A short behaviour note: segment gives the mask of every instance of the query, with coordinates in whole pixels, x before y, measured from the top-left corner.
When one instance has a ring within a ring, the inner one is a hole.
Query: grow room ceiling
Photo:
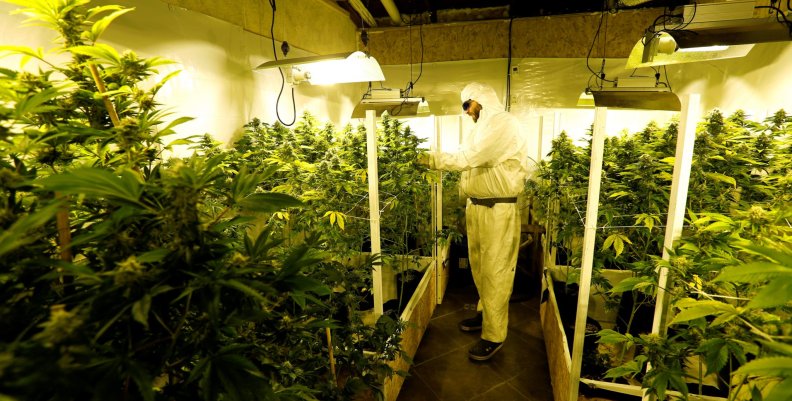
[[[360,16],[367,11],[374,19],[376,26],[391,26],[406,25],[410,23],[441,23],[479,21],[484,20],[546,16],[601,11],[606,3],[611,10],[618,8],[622,10],[671,6],[690,4],[691,0],[618,0],[603,1],[581,0],[550,1],[498,0],[335,0],[338,5],[348,10],[358,25],[365,24],[371,26]],[[361,5],[365,10],[361,10]]]
[[[605,59],[604,72],[610,77],[632,73],[624,68],[626,59],[636,42],[666,7],[686,5],[692,1],[658,1],[624,0],[611,2],[611,12],[601,13],[602,1],[568,1],[480,0],[395,0],[391,2],[400,13],[396,23],[380,0],[279,0],[274,35],[277,41],[288,40],[294,48],[308,54],[327,54],[360,49],[359,32],[364,25],[369,38],[367,49],[382,65],[387,80],[382,86],[393,88],[404,88],[414,81],[414,95],[426,97],[434,114],[459,114],[458,93],[466,83],[474,80],[491,83],[501,95],[506,93],[507,63],[512,56],[511,99],[513,111],[538,108],[568,108],[576,106],[577,98],[592,76],[586,61],[590,51],[589,67],[598,71]],[[227,7],[225,3],[205,0],[161,0],[166,3],[212,16],[240,26],[246,31],[269,38],[272,13],[268,4],[259,0],[243,0],[238,7]],[[363,4],[377,26],[363,23],[354,3]],[[683,79],[679,67],[668,67],[668,73],[674,86]],[[605,21],[603,33],[594,41],[602,17]],[[311,21],[311,29],[306,29],[306,21]],[[696,3],[711,3],[716,1],[704,0]],[[655,73],[639,70],[638,74]]]

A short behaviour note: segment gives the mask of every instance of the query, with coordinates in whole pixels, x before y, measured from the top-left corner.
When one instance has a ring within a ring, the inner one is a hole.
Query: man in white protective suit
[[[520,132],[520,126],[517,118],[505,111],[493,88],[480,83],[470,83],[462,90],[461,97],[464,112],[471,117],[475,124],[474,129],[464,138],[460,151],[454,153],[430,152],[419,161],[433,169],[462,172],[459,185],[463,195],[467,197],[466,220],[470,266],[479,297],[476,316],[462,321],[459,326],[462,331],[481,331],[481,340],[468,351],[470,360],[487,361],[502,347],[507,334],[509,301],[512,290],[520,238],[520,218],[517,198],[523,192],[526,175],[527,141]]]

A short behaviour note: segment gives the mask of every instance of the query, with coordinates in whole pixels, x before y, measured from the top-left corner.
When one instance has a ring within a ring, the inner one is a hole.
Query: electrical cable
[[[406,103],[415,85],[421,79],[422,75],[424,56],[424,46],[422,32],[423,23],[419,23],[420,58],[419,67],[419,74],[413,82],[412,77],[412,48],[411,33],[409,34],[410,42],[410,79],[404,91],[404,98],[398,106],[395,106],[388,112],[393,115],[400,113],[403,107]],[[408,30],[412,27],[412,17],[409,21]]]
[[[673,92],[668,75],[666,65],[663,65],[664,74],[666,78],[666,82],[665,83],[669,90]]]
[[[770,9],[776,12],[776,22],[782,23],[786,25],[789,32],[789,36],[792,37],[792,22],[786,16],[783,10],[775,6],[755,6],[754,9]],[[789,8],[790,1],[787,0],[787,7]]]
[[[281,68],[278,68],[281,76],[281,87],[276,100],[276,105],[275,109],[277,118],[280,123],[286,126],[292,126],[296,121],[296,105],[294,97],[294,89],[292,86],[291,90],[293,110],[293,118],[291,123],[285,123],[279,114],[279,104],[285,85],[285,77]],[[276,62],[278,59],[275,43],[274,33],[274,29],[276,9],[276,0],[268,0],[272,10],[272,15],[270,31],[273,53]]]
[[[595,83],[600,90],[603,86],[603,82],[616,82],[613,80],[605,79],[604,69],[605,63],[605,56],[604,51],[606,47],[606,34],[603,40],[603,54],[601,67],[599,72],[593,70],[590,65],[591,54],[594,48],[602,30],[602,26],[605,19],[606,9],[601,10],[600,20],[598,26],[586,57],[586,65],[592,76],[596,78]],[[590,88],[591,77],[590,76],[588,88]]]
[[[512,16],[509,21],[508,34],[508,54],[507,65],[506,88],[506,94],[505,111],[510,111],[511,103],[511,76],[512,54],[512,27],[514,18]]]
[[[601,29],[604,17],[604,13],[602,13],[601,16],[599,24],[587,54],[586,60],[586,64],[589,71],[595,76],[597,75],[597,72],[592,69],[589,62],[591,54],[596,43],[597,38]]]

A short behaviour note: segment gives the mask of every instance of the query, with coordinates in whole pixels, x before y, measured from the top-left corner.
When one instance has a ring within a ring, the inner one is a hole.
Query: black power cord
[[[289,123],[284,122],[279,115],[279,104],[285,85],[285,77],[281,68],[277,68],[281,76],[281,85],[279,93],[276,100],[276,117],[280,123],[286,126],[292,126],[296,121],[296,106],[294,96],[294,87],[291,88],[291,94],[293,109],[293,120]],[[274,29],[276,9],[276,0],[268,0],[272,10],[272,16],[270,30],[273,54],[276,62],[278,59],[274,36]],[[285,56],[289,48],[286,41],[282,47]]]
[[[603,42],[603,48],[602,61],[599,72],[595,71],[590,65],[590,60],[593,49],[594,48],[602,30],[603,23],[605,19],[607,11],[607,5],[605,5],[603,11],[601,11],[600,20],[596,31],[586,57],[586,65],[591,74],[588,87],[591,87],[590,83],[592,79],[595,79],[595,83],[598,88],[602,88],[604,82],[616,82],[613,80],[609,80],[605,78],[606,76],[604,72],[605,63],[606,61],[604,52],[606,43],[607,24]]]
[[[754,9],[769,9],[776,12],[776,18],[777,22],[785,24],[789,32],[789,36],[792,37],[792,22],[786,16],[783,10],[776,6],[772,5],[768,6],[755,6]],[[786,1],[788,11],[790,8],[790,0]],[[771,2],[772,4],[776,2]]]
[[[505,111],[510,111],[511,103],[511,80],[512,52],[512,27],[514,18],[512,16],[509,21],[508,34],[508,55],[507,64],[506,87],[506,94]]]

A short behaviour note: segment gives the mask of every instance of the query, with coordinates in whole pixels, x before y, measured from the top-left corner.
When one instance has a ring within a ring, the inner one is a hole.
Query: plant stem
[[[336,376],[335,361],[333,350],[333,347],[331,331],[329,327],[326,327],[326,334],[328,346],[328,350],[330,363],[330,368],[333,380],[333,384],[335,387],[337,378]]]
[[[103,101],[112,122],[115,127],[120,127],[120,120],[114,106],[111,101],[109,97],[105,95],[106,88],[98,70],[95,64],[91,63],[89,66],[92,76],[96,84],[98,90],[102,95]]]
[[[59,209],[56,215],[57,229],[60,248],[61,261],[69,262],[73,261],[73,257],[70,246],[71,246],[71,234],[68,205],[64,203],[64,206]],[[64,197],[61,193],[57,192],[55,194],[56,199],[63,199]]]

